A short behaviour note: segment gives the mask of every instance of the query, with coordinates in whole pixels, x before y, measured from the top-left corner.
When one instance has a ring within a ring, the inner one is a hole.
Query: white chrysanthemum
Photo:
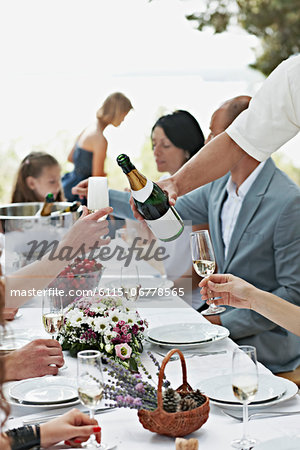
[[[109,310],[108,315],[109,321],[110,321],[112,325],[116,325],[120,320],[123,320],[123,314],[118,310],[119,309]]]
[[[110,343],[112,339],[116,337],[117,336],[117,332],[113,331],[112,331],[108,329],[109,330],[105,330],[103,335],[104,337],[105,344],[106,343]]]
[[[137,322],[139,319],[139,315],[134,311],[128,311],[128,313],[126,315],[125,321],[128,323],[137,323]]]
[[[94,322],[95,318],[93,317],[88,316],[84,316],[84,317],[81,323],[85,323],[91,327],[93,328],[94,326]]]
[[[110,329],[110,319],[107,317],[95,317],[94,319],[93,317],[94,326],[94,330],[100,332],[104,333],[106,330]]]
[[[68,312],[66,317],[67,319],[67,324],[68,322],[73,326],[81,326],[82,322],[83,324],[84,315],[83,311],[77,308],[74,308]]]

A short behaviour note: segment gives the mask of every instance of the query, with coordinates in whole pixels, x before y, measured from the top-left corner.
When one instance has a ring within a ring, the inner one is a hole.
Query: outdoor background
[[[255,50],[259,49],[260,41],[238,26],[231,26],[226,33],[214,34],[212,29],[197,31],[195,22],[187,20],[185,16],[205,7],[205,0],[75,0],[2,0],[0,19],[1,70],[0,77],[0,203],[9,202],[16,171],[21,159],[32,150],[41,150],[53,154],[61,164],[63,173],[72,169],[72,164],[66,163],[67,156],[77,136],[87,124],[94,120],[96,111],[106,96],[115,91],[121,91],[131,99],[134,108],[119,128],[108,127],[104,132],[109,142],[107,168],[110,187],[121,189],[126,186],[126,179],[115,163],[115,157],[122,152],[129,153],[139,169],[155,181],[159,177],[152,156],[149,136],[153,124],[159,116],[177,109],[187,109],[197,118],[206,137],[208,133],[210,117],[222,102],[234,96],[243,94],[254,95],[265,76],[247,66],[255,61]],[[299,137],[295,137],[275,156],[278,163],[300,185]]]

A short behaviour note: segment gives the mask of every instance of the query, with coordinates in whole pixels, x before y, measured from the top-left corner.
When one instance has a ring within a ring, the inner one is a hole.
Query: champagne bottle
[[[68,206],[63,209],[56,211],[52,212],[51,215],[52,216],[56,216],[60,215],[64,213],[70,212],[74,212],[78,210],[78,209],[81,205],[82,204],[78,201],[74,201],[71,205]]]
[[[40,212],[40,215],[43,216],[48,216],[51,214],[52,208],[54,201],[55,201],[54,196],[52,193],[48,193],[45,198],[45,200],[42,208]]]
[[[184,228],[183,222],[175,208],[169,205],[168,197],[157,184],[148,179],[137,170],[130,160],[128,156],[124,154],[120,154],[117,158],[117,162],[128,178],[131,187],[132,195],[138,211],[144,218],[147,224],[156,237],[163,241],[171,241],[177,238],[182,232]]]

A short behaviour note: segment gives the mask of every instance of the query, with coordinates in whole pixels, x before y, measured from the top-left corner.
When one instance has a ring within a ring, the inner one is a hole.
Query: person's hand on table
[[[208,298],[211,296],[220,297],[213,300],[216,305],[226,305],[239,308],[251,308],[251,298],[253,298],[253,292],[256,288],[244,280],[230,274],[213,274],[201,281],[198,286],[202,288],[200,291],[203,300],[204,300],[209,304],[213,301]]]
[[[18,311],[18,308],[5,307],[3,311],[3,316],[4,320],[8,321],[12,321],[15,317]]]
[[[55,419],[40,425],[40,429],[41,447],[48,447],[64,440],[66,445],[75,446],[79,446],[81,442],[87,441],[91,434],[95,434],[96,439],[99,444],[101,441],[101,430],[96,419],[92,419],[77,409],[72,409],[72,410]]]
[[[46,375],[55,375],[58,373],[58,369],[64,365],[64,360],[61,346],[57,340],[49,339],[38,339],[31,342],[19,349],[11,352],[3,357],[5,362],[5,381],[20,380],[33,377],[38,377]]]
[[[72,188],[72,194],[74,195],[78,195],[80,199],[86,198],[88,193],[88,179],[85,179],[80,182]]]

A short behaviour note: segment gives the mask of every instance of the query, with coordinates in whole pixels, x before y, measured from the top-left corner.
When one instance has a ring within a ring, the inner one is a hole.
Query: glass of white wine
[[[84,405],[90,410],[90,418],[94,419],[95,410],[100,404],[103,397],[104,385],[101,361],[101,352],[94,350],[86,350],[77,353],[77,377],[78,395],[81,402]],[[94,448],[96,447],[104,450],[109,447],[105,444],[99,444],[94,435],[90,436],[89,440],[81,444],[83,447]]]
[[[121,267],[121,287],[123,296],[126,300],[130,302],[134,302],[138,300],[140,292],[141,286],[139,278],[139,273],[137,265],[130,265],[127,267]]]
[[[190,235],[190,241],[193,264],[194,269],[198,275],[205,278],[214,273],[215,269],[215,258],[213,248],[209,234],[207,230],[199,230],[201,231],[192,232]],[[211,315],[218,314],[226,310],[226,307],[217,306],[212,302],[208,308],[201,313],[204,315]]]
[[[243,435],[241,439],[234,440],[231,444],[234,448],[243,449],[249,449],[256,444],[256,440],[252,439],[247,436],[248,410],[248,405],[254,398],[258,388],[258,374],[257,367],[256,348],[252,346],[240,346],[233,351],[232,368],[232,386],[234,394],[243,405]]]
[[[57,335],[63,326],[64,324],[63,308],[62,301],[62,297],[58,295],[51,295],[47,294],[43,296],[42,303],[42,318],[44,327],[46,332],[51,335],[52,339],[56,339]]]

